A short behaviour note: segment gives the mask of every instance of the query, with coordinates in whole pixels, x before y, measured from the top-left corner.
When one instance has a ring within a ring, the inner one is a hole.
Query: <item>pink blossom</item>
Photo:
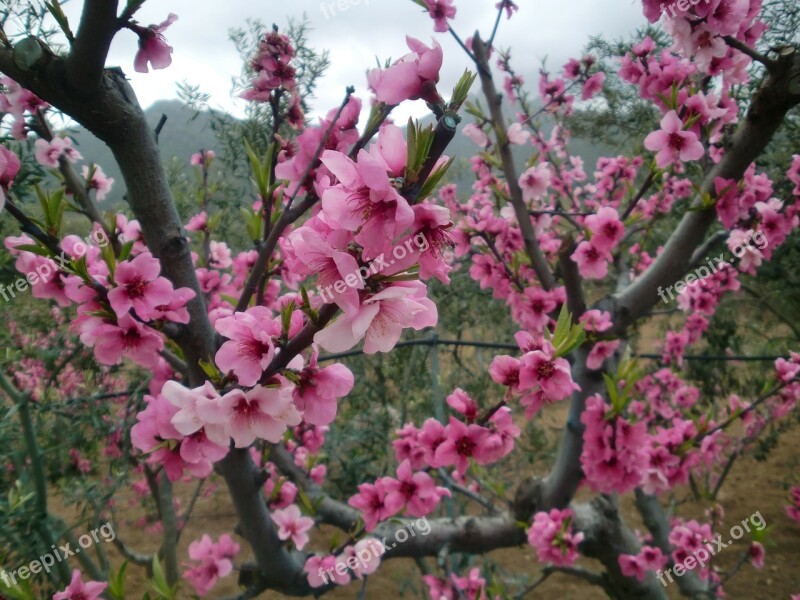
[[[300,373],[299,382],[293,391],[295,403],[298,409],[302,411],[304,421],[313,425],[323,426],[332,423],[336,415],[337,409],[337,399],[345,396],[350,393],[354,384],[354,378],[352,373],[345,365],[339,364],[331,365],[322,369],[318,369],[315,356],[311,364]]]
[[[382,158],[361,149],[355,162],[341,152],[326,150],[322,155],[321,162],[338,178],[339,184],[326,188],[321,195],[324,220],[333,227],[355,232],[354,240],[363,246],[362,259],[370,260],[389,250],[388,243],[408,228],[414,222],[414,213],[408,201],[390,184],[388,166]],[[315,248],[316,254],[323,251],[322,246]],[[330,258],[335,258],[332,249],[328,253]],[[350,270],[346,275],[357,274]],[[342,262],[342,268],[350,268]]]
[[[101,596],[103,591],[107,588],[108,584],[104,582],[89,581],[85,583],[82,581],[81,572],[75,568],[72,573],[72,578],[70,584],[62,591],[58,592],[53,595],[53,600],[98,600]]]
[[[134,60],[134,68],[136,72],[148,73],[148,63],[155,69],[165,69],[171,65],[173,48],[166,43],[163,32],[179,18],[173,13],[169,13],[167,20],[158,25],[152,25],[146,28],[138,27],[134,30],[139,35],[139,48]]]
[[[251,386],[256,384],[276,353],[272,339],[281,335],[281,327],[274,322],[270,311],[263,307],[255,306],[242,313],[238,312],[229,317],[220,318],[214,323],[215,330],[228,339],[217,352],[215,359],[217,366],[224,372],[232,371],[237,377],[240,385]]]
[[[608,312],[595,309],[586,311],[579,319],[579,322],[583,324],[587,332],[594,333],[600,333],[606,331],[612,327],[611,316]]]
[[[536,350],[527,353],[520,359],[520,390],[528,390],[538,387],[546,397],[552,400],[561,400],[571,395],[574,390],[581,389],[572,379],[569,363],[564,358],[556,358],[544,351]]]
[[[5,204],[5,194],[19,171],[20,167],[20,162],[15,153],[5,147],[0,145],[0,210],[1,212]]]
[[[600,91],[602,90],[604,79],[605,81],[605,73],[599,71],[587,79],[583,85],[581,99],[584,101],[588,100]]]
[[[484,148],[489,145],[489,139],[483,130],[473,123],[469,123],[463,127],[462,134],[469,138],[474,143],[479,147]]]
[[[193,541],[189,546],[188,553],[191,560],[201,563],[183,573],[183,577],[191,583],[199,596],[206,596],[216,584],[219,578],[225,577],[233,571],[233,559],[239,551],[240,547],[233,541],[229,535],[225,534],[219,538],[218,543],[214,543],[208,535],[204,535],[200,540]]]
[[[796,522],[800,523],[800,486],[795,486],[790,489],[791,504],[787,505],[785,508],[787,515]]]
[[[541,199],[546,193],[551,181],[551,175],[548,163],[544,162],[526,170],[520,177],[518,182],[523,192],[523,198],[525,202],[529,203],[536,199]]]
[[[606,277],[608,273],[608,264],[612,257],[610,252],[601,250],[596,247],[589,241],[582,241],[578,245],[571,257],[573,261],[577,263],[580,276],[589,279],[602,279]]]
[[[679,160],[683,161],[698,160],[704,155],[705,149],[695,133],[683,130],[683,123],[675,111],[671,110],[660,120],[661,130],[650,133],[644,140],[644,145],[646,149],[657,152],[656,163],[659,168],[665,168]]]
[[[392,507],[398,504],[406,506],[406,514],[417,517],[422,517],[431,513],[439,503],[442,497],[451,495],[450,491],[445,488],[436,486],[433,479],[426,472],[413,473],[410,461],[406,459],[400,465],[397,470],[397,479],[387,478],[382,479],[386,495],[386,503]]]
[[[430,48],[414,38],[407,36],[406,41],[412,52],[401,58],[392,65],[386,69],[374,69],[368,73],[368,82],[370,89],[374,91],[379,102],[395,105],[405,100],[423,99],[429,102],[437,102],[442,101],[435,86],[439,79],[439,73],[443,60],[442,47],[434,41]]]
[[[486,580],[480,576],[480,569],[476,567],[471,569],[466,577],[461,577],[451,573],[451,579],[457,591],[454,598],[464,598],[468,600],[486,600]]]
[[[402,499],[396,494],[389,495],[383,480],[379,480],[372,484],[366,483],[358,485],[359,493],[348,499],[348,504],[360,510],[365,523],[366,532],[374,530],[378,523],[387,519],[401,510],[403,505]]]
[[[506,10],[506,14],[508,19],[512,18],[513,13],[519,10],[519,7],[511,0],[502,0],[496,4],[495,8],[499,10],[503,8]]]
[[[257,386],[246,392],[235,388],[220,399],[221,408],[225,415],[226,434],[233,439],[237,448],[247,447],[258,438],[277,444],[281,440],[288,427],[298,425],[301,421],[301,415],[293,405],[290,388],[285,387],[278,388]]]
[[[313,555],[305,562],[304,569],[307,574],[307,581],[312,588],[322,587],[330,583],[334,583],[338,585],[347,585],[351,579],[345,559],[342,555],[337,557],[330,555],[323,557]]]
[[[208,222],[208,217],[207,212],[203,211],[198,214],[191,217],[185,226],[185,229],[192,232],[203,231],[206,229]]]
[[[604,207],[599,209],[597,213],[586,217],[585,223],[592,233],[591,242],[592,246],[601,252],[606,252],[611,250],[619,244],[624,234],[624,226],[616,210],[610,207]]]
[[[223,414],[220,402],[221,398],[219,394],[210,382],[205,382],[203,386],[189,390],[175,381],[167,381],[162,388],[161,395],[180,410],[171,419],[171,423],[182,436],[190,436],[202,429],[209,440],[227,450],[229,439],[225,432]]]
[[[161,319],[183,324],[188,324],[190,320],[190,316],[186,307],[189,301],[195,297],[195,292],[189,288],[179,288],[173,292],[171,300],[168,303],[155,306],[151,315],[152,320],[157,320]]]
[[[148,368],[154,367],[159,359],[159,352],[163,349],[164,343],[160,335],[153,330],[136,322],[128,313],[118,318],[117,324],[102,324],[96,327],[93,332],[95,357],[101,364],[110,365],[120,364],[123,355],[141,366]]]
[[[499,355],[493,359],[489,369],[490,377],[498,384],[508,387],[513,391],[520,391],[519,381],[520,361],[513,357],[506,355]]]
[[[540,562],[553,564],[558,567],[569,566],[575,563],[578,557],[578,546],[585,536],[582,532],[573,533],[571,524],[575,513],[570,509],[559,510],[554,508],[548,512],[539,512],[535,514],[533,522],[528,532],[528,542],[537,550],[537,557]]]
[[[211,163],[216,155],[214,151],[210,150],[202,150],[198,152],[191,155],[190,160],[190,164],[193,166],[204,166],[206,169]]]
[[[515,122],[510,125],[507,130],[507,137],[510,144],[524,145],[530,142],[532,136],[530,132],[524,129],[521,123]]]
[[[298,550],[302,550],[309,541],[309,537],[307,533],[314,525],[314,519],[302,515],[298,505],[293,504],[283,509],[274,510],[271,515],[272,520],[279,526],[278,535],[281,540],[287,540],[291,539],[294,545]]]
[[[476,402],[463,390],[457,387],[446,399],[447,404],[452,408],[464,416],[468,423],[474,422],[478,416],[478,407]]]
[[[604,493],[625,493],[639,485],[646,473],[650,456],[646,423],[642,421],[632,424],[622,416],[614,414],[600,395],[593,395],[586,400],[586,409],[580,418],[586,427],[584,433],[584,444],[580,460],[588,483],[593,490]]]
[[[425,296],[427,289],[420,281],[397,282],[363,301],[357,312],[342,315],[333,323],[315,335],[314,341],[330,352],[339,352],[347,350],[356,345],[361,339],[365,339],[364,352],[368,354],[390,351],[398,341],[404,328],[410,327],[416,330],[434,326],[438,319],[437,307]]]
[[[43,166],[54,168],[58,168],[59,164],[59,160],[62,156],[69,162],[73,163],[82,158],[81,154],[72,147],[72,140],[69,138],[54,137],[50,142],[44,139],[37,139],[35,143],[35,159]]]
[[[425,4],[427,5],[430,17],[435,21],[434,31],[439,32],[447,32],[449,27],[447,20],[455,17],[457,10],[453,3],[453,0],[424,0]]]
[[[587,358],[586,364],[589,369],[594,370],[600,369],[605,361],[607,359],[612,356],[621,343],[620,340],[614,340],[612,341],[599,341],[593,346]]]
[[[753,541],[748,551],[749,558],[751,562],[756,569],[762,569],[764,565],[765,554],[766,554],[764,546],[761,543]]]
[[[159,261],[148,252],[144,252],[132,259],[118,264],[114,273],[114,281],[118,286],[108,292],[108,298],[112,308],[119,317],[127,314],[133,308],[137,316],[144,320],[150,320],[157,306],[167,305],[171,302],[173,294],[173,287],[169,280],[163,277],[159,277],[161,267]]]
[[[324,236],[311,227],[305,226],[297,229],[288,238],[295,256],[294,262],[299,272],[317,276],[317,288],[325,302],[335,301],[344,311],[357,310],[359,305],[359,290],[365,288],[365,280],[360,276],[359,266],[354,256],[345,250],[352,237],[347,231],[332,231]]]
[[[89,189],[94,189],[96,193],[96,201],[103,201],[112,188],[115,179],[106,176],[101,167],[97,165],[92,165],[92,169],[88,165],[84,165],[81,172],[82,176],[85,180]]]
[[[465,473],[469,465],[469,459],[473,458],[480,464],[486,464],[486,454],[489,449],[485,443],[490,433],[486,428],[475,424],[467,425],[451,416],[445,431],[445,439],[436,449],[434,459],[437,466],[454,466],[458,472]]]
[[[343,554],[346,558],[346,562],[351,563],[350,557],[356,557],[358,562],[352,570],[356,578],[360,580],[366,576],[375,573],[379,568],[381,561],[381,557],[385,551],[383,544],[377,538],[369,537],[365,537],[354,545],[346,547]]]

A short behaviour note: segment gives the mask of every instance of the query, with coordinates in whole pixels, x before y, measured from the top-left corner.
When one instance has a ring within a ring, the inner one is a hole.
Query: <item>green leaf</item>
[[[48,249],[40,245],[34,244],[24,244],[15,246],[16,250],[29,252],[41,256],[50,258],[52,256],[52,252]]]
[[[258,242],[261,238],[263,220],[260,217],[251,207],[247,206],[245,207],[240,207],[240,211],[243,217],[249,237],[254,242]]]
[[[109,244],[106,245],[101,248],[101,255],[104,261],[108,266],[110,275],[113,279],[116,267],[116,259],[114,253],[113,247]]]
[[[197,363],[203,371],[212,381],[216,381],[222,379],[222,374],[216,366],[216,365],[208,361],[201,360]]]
[[[131,252],[135,242],[133,241],[129,241],[122,246],[120,250],[119,261],[122,262],[126,260],[129,256]]]
[[[125,600],[125,594],[124,590],[125,586],[125,574],[129,563],[126,559],[117,572],[111,574],[109,578],[109,585],[107,593],[112,596],[113,600]]]
[[[461,78],[454,88],[449,107],[457,112],[467,99],[471,88],[477,76],[477,73],[472,73],[468,70],[465,71]]]
[[[176,599],[177,583],[174,587],[169,585],[164,574],[163,569],[157,555],[154,555],[152,565],[153,576],[150,582],[152,589],[158,594],[160,599],[165,600],[172,600]]]
[[[411,181],[411,176],[413,171],[414,159],[416,155],[417,134],[416,125],[412,118],[409,118],[407,128],[407,155],[405,179],[407,182]]]
[[[419,194],[419,198],[424,198],[432,194],[456,158],[452,157],[443,165],[434,171],[428,178],[422,187]]]
[[[609,399],[611,400],[612,406],[616,411],[621,412],[619,409],[620,397],[618,392],[619,392],[615,378],[610,375],[606,373],[602,373],[606,386]]]
[[[298,488],[298,496],[300,500],[301,507],[303,508],[306,513],[312,516],[316,515],[317,511],[314,505],[310,499],[304,491]]]

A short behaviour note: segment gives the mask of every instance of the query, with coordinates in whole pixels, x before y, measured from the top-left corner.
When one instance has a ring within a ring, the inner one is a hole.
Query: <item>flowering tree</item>
[[[305,121],[292,41],[276,28],[262,37],[250,64],[251,79],[243,97],[269,106],[272,124],[265,153],[246,147],[258,198],[241,213],[252,246],[237,252],[216,236],[219,220],[201,197],[201,210],[183,226],[170,191],[154,134],[122,73],[104,66],[111,41],[125,28],[140,38],[135,69],[168,68],[173,50],[163,36],[176,16],[146,28],[133,19],[143,1],[86,0],[75,34],[56,1],[46,4],[69,44],[57,53],[40,37],[0,33],[0,69],[5,75],[1,107],[16,140],[34,139],[34,161],[61,174],[62,188],[38,194],[40,213],[25,204],[25,145],[0,147],[0,204],[23,232],[4,241],[33,296],[57,303],[58,324],[78,339],[44,341],[91,354],[98,365],[96,382],[54,372],[79,392],[98,385],[135,400],[134,388],[147,388],[143,403],[98,409],[106,422],[122,417],[113,457],[136,464],[158,509],[163,544],[156,557],[144,557],[118,542],[128,560],[148,565],[160,597],[172,598],[181,580],[203,596],[232,570],[241,546],[229,535],[192,541],[185,571],[175,548],[183,528],[172,495],[173,481],[222,476],[255,563],[240,566],[245,599],[271,589],[298,596],[319,594],[368,576],[395,557],[443,557],[443,571],[424,578],[434,598],[484,598],[513,592],[476,570],[452,572],[447,556],[531,544],[546,574],[561,570],[599,586],[612,598],[666,598],[661,573],[703,548],[717,524],[670,517],[661,500],[700,473],[713,485],[724,478],[726,461],[797,406],[800,356],[780,360],[748,398],[704,398],[679,372],[686,348],[699,344],[721,299],[766,262],[799,223],[800,155],[783,167],[794,198],[775,198],[772,181],[753,165],[800,100],[800,58],[793,47],[763,52],[759,0],[712,0],[691,4],[664,23],[672,44],[660,50],[649,36],[624,52],[617,73],[605,73],[591,56],[569,61],[559,73],[542,72],[535,103],[514,71],[510,52],[494,47],[499,24],[519,9],[511,0],[501,0],[492,32],[462,41],[450,25],[457,12],[452,0],[415,0],[433,19],[435,32],[451,32],[472,64],[447,99],[439,88],[442,47],[407,37],[408,55],[367,74],[374,100],[361,130],[362,102],[349,87],[341,104],[314,125]],[[511,309],[519,353],[495,357],[486,375],[498,385],[480,400],[457,388],[447,398],[451,416],[404,424],[393,443],[396,473],[360,483],[357,493],[343,500],[328,495],[320,450],[355,377],[343,364],[321,367],[319,352],[344,352],[362,343],[365,354],[393,351],[405,330],[434,327],[439,317],[425,282],[448,282],[450,272],[467,263],[471,277]],[[591,177],[569,152],[567,120],[577,103],[594,99],[612,76],[638,92],[657,116],[637,155],[600,158]],[[504,510],[481,493],[490,487],[476,477],[514,452],[522,423],[559,401],[570,403],[557,458],[549,473],[522,480]],[[47,508],[43,463],[30,416],[31,404],[49,393],[47,365],[25,378],[24,365],[10,363],[0,381],[22,417],[26,456],[14,469],[28,472],[37,506],[31,522],[46,547],[71,535]],[[120,166],[134,219],[101,213],[98,204],[112,184],[97,165],[74,170],[79,152],[47,122],[59,110],[105,141]],[[631,333],[661,301],[675,304],[685,314],[666,336],[662,359],[674,368],[645,369],[630,356]],[[60,566],[50,579],[64,588],[55,598],[123,597],[123,574],[82,554],[79,572]],[[468,198],[443,181],[451,162],[445,154],[465,110],[474,118],[462,130],[479,148],[470,161],[476,179]],[[686,598],[721,597],[723,574],[707,563],[676,580]],[[411,122],[405,131],[389,120],[396,105],[424,99],[437,121],[430,128]],[[326,554],[308,552],[310,530],[323,523],[344,531],[348,541]],[[649,533],[639,537],[620,515],[619,495],[632,494]],[[436,517],[440,504],[458,494],[486,512]],[[88,235],[64,234],[66,223],[66,208],[87,218]],[[739,107],[730,94],[753,78],[754,93]],[[643,0],[645,16],[653,23],[662,16],[659,2]],[[215,155],[205,150],[191,160],[206,175]],[[599,560],[603,573],[575,566],[579,554]],[[755,539],[748,551],[754,566],[763,565],[763,546]],[[112,494],[97,499],[95,519],[113,509]],[[406,533],[421,518],[431,516],[423,536]],[[581,484],[596,494],[588,503],[574,500]],[[468,102],[469,90],[478,79],[484,101]],[[538,124],[543,115],[557,123],[549,135]],[[492,72],[493,58],[503,76],[501,95]],[[528,150],[521,169],[511,148]],[[719,246],[727,260],[706,261]],[[21,334],[19,346],[44,343]],[[387,548],[381,538],[403,541]]]

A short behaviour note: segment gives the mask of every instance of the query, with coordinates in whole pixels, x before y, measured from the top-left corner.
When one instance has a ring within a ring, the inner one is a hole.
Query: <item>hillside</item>
[[[208,112],[198,114],[177,100],[165,100],[155,103],[144,111],[154,130],[163,114],[168,118],[160,133],[159,140],[163,161],[168,164],[174,158],[187,163],[191,155],[202,148],[214,149],[216,144],[215,136],[210,127],[211,116]],[[94,162],[100,165],[106,174],[114,178],[116,184],[107,201],[107,208],[121,201],[124,194],[121,174],[108,148],[99,140],[82,128],[74,128],[71,133],[86,163]],[[474,143],[459,130],[454,139],[448,147],[446,154],[457,159],[455,167],[449,175],[463,193],[468,193],[473,180],[467,160],[477,149]],[[614,153],[612,149],[598,146],[590,142],[577,139],[570,142],[570,151],[584,159],[586,172],[591,172],[599,156]],[[530,148],[515,146],[513,150],[519,171],[529,155]],[[541,124],[542,134],[549,136],[553,125],[543,119]],[[421,121],[426,125],[434,121],[432,116]],[[471,117],[467,116],[464,123],[471,122]]]
[[[174,157],[187,163],[191,155],[202,148],[213,148],[215,143],[214,135],[208,126],[211,117],[206,113],[201,113],[195,116],[194,112],[177,100],[166,100],[155,103],[144,111],[154,130],[163,114],[168,118],[160,133],[159,142],[163,161],[168,164]],[[86,163],[93,162],[100,165],[105,173],[115,179],[115,185],[107,200],[107,205],[121,201],[124,194],[121,174],[109,150],[104,143],[82,128],[75,128],[71,133]]]

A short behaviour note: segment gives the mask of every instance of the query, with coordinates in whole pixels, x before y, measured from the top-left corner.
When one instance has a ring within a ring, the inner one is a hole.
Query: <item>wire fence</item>
[[[519,352],[519,347],[514,343],[489,342],[447,339],[441,339],[436,336],[412,340],[404,340],[397,343],[395,347],[427,346],[431,347],[440,346],[469,347],[502,350],[508,350],[514,352]],[[772,362],[780,358],[788,359],[788,356],[776,355],[693,355],[689,354],[682,356],[684,360],[690,361],[713,362],[731,362],[735,361],[750,362]],[[334,353],[320,356],[318,360],[322,362],[363,355],[363,350],[353,350],[348,352]],[[662,355],[655,353],[640,353],[631,355],[635,358],[662,361]]]

